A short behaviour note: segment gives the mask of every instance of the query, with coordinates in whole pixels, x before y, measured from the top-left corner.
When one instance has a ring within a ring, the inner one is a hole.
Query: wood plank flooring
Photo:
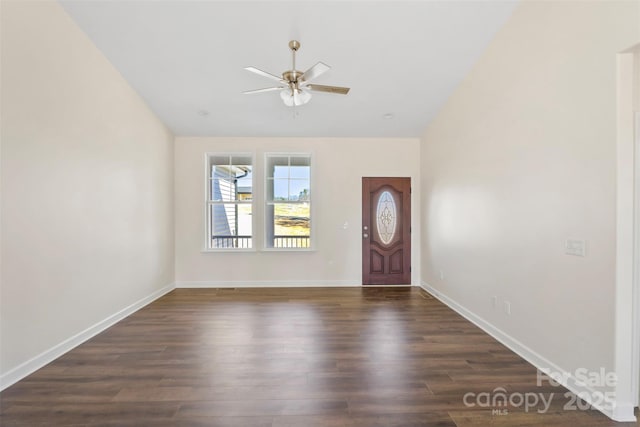
[[[566,389],[549,385],[537,386],[535,368],[423,291],[416,288],[289,288],[283,289],[177,289],[70,352],[0,394],[0,426],[242,426],[281,427],[386,426],[638,426],[634,423],[616,423],[594,410],[564,410]],[[477,403],[478,393],[495,394],[501,390],[508,394],[542,393],[551,403],[546,414],[542,402],[526,411],[523,405],[493,407],[465,405],[465,393],[476,393],[466,403]]]

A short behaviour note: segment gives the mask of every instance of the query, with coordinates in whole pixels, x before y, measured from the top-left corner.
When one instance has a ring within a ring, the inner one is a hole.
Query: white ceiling
[[[314,136],[337,137],[415,137],[420,135],[511,13],[516,3],[512,1],[254,1],[208,1],[160,0],[117,1],[59,0],[64,8],[151,108],[177,136]],[[297,56],[297,68],[303,71],[320,60],[333,68],[314,83],[351,87],[351,92],[345,96],[315,92],[309,104],[294,109],[284,106],[277,92],[243,96],[242,91],[272,86],[271,81],[242,69],[247,66],[254,66],[277,75],[291,67],[288,41],[298,39],[302,45]],[[393,113],[393,119],[382,118],[387,113]]]

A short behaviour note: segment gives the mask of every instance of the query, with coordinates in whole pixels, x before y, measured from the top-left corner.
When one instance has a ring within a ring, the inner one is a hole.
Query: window
[[[253,247],[252,221],[253,194],[252,159],[252,154],[207,154],[207,213],[206,249],[233,249],[238,248],[249,249]]]
[[[284,154],[266,154],[266,200],[265,215],[266,233],[265,247],[270,248],[285,248],[294,249],[311,247],[311,157],[307,154],[288,155]]]

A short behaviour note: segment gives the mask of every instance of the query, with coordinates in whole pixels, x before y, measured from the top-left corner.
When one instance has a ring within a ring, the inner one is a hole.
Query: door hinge
[[[412,272],[412,268],[411,265],[409,270],[411,271],[409,272]]]

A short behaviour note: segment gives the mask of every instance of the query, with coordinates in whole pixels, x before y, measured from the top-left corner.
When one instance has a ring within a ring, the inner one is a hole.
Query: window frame
[[[264,227],[263,232],[263,239],[262,250],[266,251],[299,252],[312,252],[316,250],[316,244],[315,227],[313,224],[315,215],[314,210],[314,190],[313,186],[314,180],[314,156],[312,152],[265,152],[263,158],[263,182],[264,186],[262,203],[264,215],[262,223]],[[310,243],[308,247],[275,247],[269,246],[269,230],[275,226],[268,222],[269,217],[268,213],[269,205],[275,205],[276,203],[293,204],[309,203],[310,230],[309,235]],[[274,200],[269,200],[269,192],[270,180],[268,166],[271,157],[287,157],[289,168],[291,165],[291,158],[296,157],[307,158],[309,163],[309,199],[306,201],[290,201],[278,202]]]
[[[221,152],[216,151],[212,152],[205,152],[204,161],[205,178],[204,195],[204,236],[202,252],[256,252],[258,245],[256,230],[256,171],[255,156],[253,152]],[[247,157],[251,159],[251,201],[236,200],[232,201],[215,201],[211,200],[211,187],[212,183],[211,168],[211,159],[217,156],[225,156],[230,158],[230,161],[234,157]],[[211,247],[212,230],[211,229],[211,211],[210,206],[221,205],[225,204],[248,205],[251,207],[251,248],[233,247],[227,247],[217,248]]]

